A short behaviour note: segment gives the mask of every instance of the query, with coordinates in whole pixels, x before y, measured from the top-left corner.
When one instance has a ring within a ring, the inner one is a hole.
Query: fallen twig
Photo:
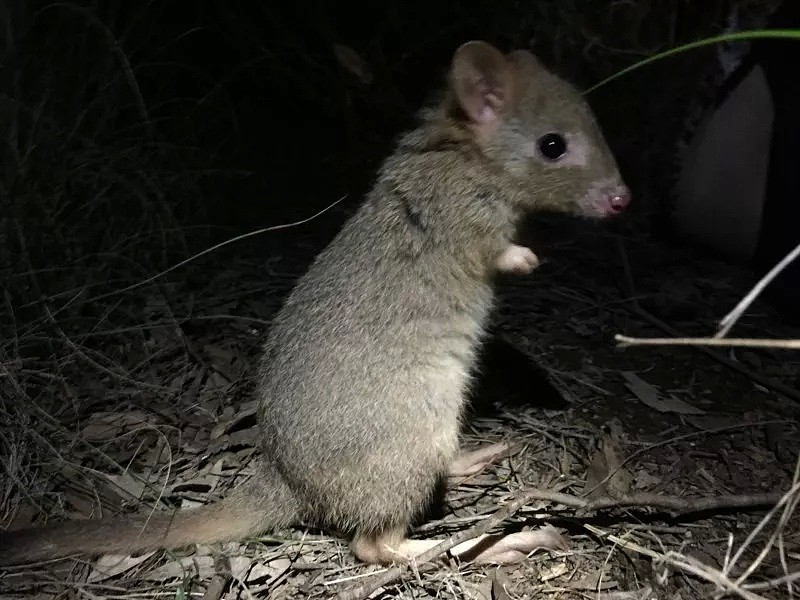
[[[669,345],[676,346],[680,345],[705,346],[744,347],[794,349],[800,349],[800,339],[775,339],[741,338],[697,337],[657,338],[636,338],[619,334],[616,334],[614,339],[620,343],[620,347],[648,345]]]
[[[603,497],[595,499],[583,498],[559,492],[531,488],[521,491],[515,500],[475,526],[452,537],[416,557],[412,564],[416,567],[432,561],[455,546],[484,534],[513,515],[529,502],[536,500],[544,500],[590,512],[612,508],[648,507],[664,509],[675,515],[719,510],[733,508],[747,508],[772,505],[780,501],[782,494],[758,494],[737,496],[733,495],[690,499],[646,493],[635,494],[624,498]],[[339,600],[362,600],[378,589],[400,578],[409,565],[397,565],[377,575],[362,585],[342,592],[338,596]],[[742,597],[757,598],[754,594]]]
[[[768,272],[748,293],[736,306],[733,310],[724,317],[720,322],[720,328],[715,337],[720,338],[724,337],[744,312],[773,279],[784,269],[800,255],[800,243]]]
[[[587,496],[602,485],[609,481],[617,472],[628,464],[634,459],[657,448],[663,447],[677,442],[694,438],[706,435],[712,435],[746,428],[759,427],[770,425],[785,424],[792,424],[794,421],[779,419],[781,420],[769,420],[740,424],[732,425],[685,434],[647,445],[635,451],[628,455],[600,481],[590,489],[584,492],[584,496]]]
[[[727,575],[733,568],[757,535],[780,509],[784,507],[783,513],[775,530],[769,539],[759,556],[743,574],[737,579],[737,583],[741,584],[763,560],[785,527],[788,520],[793,514],[797,506],[800,487],[798,480],[800,465],[800,456],[797,461],[792,486],[782,497],[778,503],[765,515],[747,538],[740,548],[730,561],[726,562],[724,573]]]
[[[350,590],[345,590],[338,595],[339,600],[360,600],[367,597],[376,590],[398,579],[404,572],[407,567],[412,566],[418,567],[435,559],[457,545],[470,540],[483,534],[513,515],[526,504],[532,500],[536,499],[536,494],[540,490],[532,489],[520,493],[515,500],[471,528],[443,541],[427,551],[417,556],[413,562],[407,565],[397,565],[380,574],[363,584]]]
[[[740,373],[756,383],[781,394],[794,401],[800,403],[800,391],[773,379],[754,372],[738,362],[734,361],[714,350],[704,346],[694,346],[698,351],[702,352],[728,367]],[[625,292],[630,299],[630,305],[635,314],[675,338],[684,337],[672,327],[654,316],[641,307],[636,297],[634,281],[627,255],[622,244],[618,241],[618,247],[622,261],[626,288]]]
[[[661,553],[610,533],[596,526],[587,524],[583,526],[599,537],[606,539],[628,550],[647,556],[655,561],[670,565],[715,584],[725,590],[738,595],[746,600],[767,600],[766,598],[742,588],[719,571],[705,565],[694,558],[673,552]]]

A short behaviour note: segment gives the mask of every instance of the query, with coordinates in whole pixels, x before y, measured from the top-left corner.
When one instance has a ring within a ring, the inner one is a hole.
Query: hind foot
[[[496,260],[495,266],[500,272],[521,275],[527,275],[540,265],[540,261],[530,248],[514,244],[511,244],[506,250],[502,252]]]
[[[507,535],[499,534],[486,534],[455,546],[446,554],[439,557],[440,559],[448,555],[463,561],[478,564],[511,564],[523,561],[532,552],[539,549],[557,550],[567,550],[567,541],[551,526],[547,526],[535,531],[524,531]],[[409,539],[394,531],[378,536],[357,536],[351,543],[351,549],[358,559],[365,563],[386,565],[394,563],[405,563],[413,561],[416,557],[444,541],[440,539]]]
[[[508,444],[502,442],[489,445],[474,451],[463,453],[457,456],[451,464],[449,471],[449,477],[463,477],[477,473],[496,460],[508,454],[510,448]]]
[[[400,563],[407,562],[411,557],[401,552],[405,537],[404,531],[397,529],[386,531],[378,535],[356,535],[350,543],[351,552],[361,561],[368,564],[388,565],[396,562]]]

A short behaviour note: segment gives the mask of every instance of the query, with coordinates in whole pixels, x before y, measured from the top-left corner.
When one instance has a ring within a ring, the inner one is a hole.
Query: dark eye
[[[567,146],[566,141],[562,136],[556,133],[547,133],[538,140],[539,149],[543,156],[550,160],[556,160],[562,156],[566,151]]]

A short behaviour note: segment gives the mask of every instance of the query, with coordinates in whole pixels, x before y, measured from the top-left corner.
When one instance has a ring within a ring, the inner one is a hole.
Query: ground
[[[726,497],[785,493],[796,479],[799,356],[789,350],[701,350],[685,347],[618,347],[612,336],[713,335],[718,320],[747,292],[754,279],[743,269],[638,235],[633,225],[546,221],[534,224],[533,247],[544,263],[534,274],[502,281],[497,328],[529,355],[566,403],[562,408],[543,408],[538,401],[546,392],[541,381],[522,373],[513,382],[515,399],[484,398],[465,425],[464,444],[469,448],[503,440],[515,445],[512,455],[451,486],[442,505],[413,535],[442,537],[466,530],[531,487],[579,498],[618,467],[622,469],[587,497],[637,498],[646,493],[683,499],[683,516],[643,507],[583,511],[565,504],[534,499],[494,529],[511,531],[551,524],[570,541],[565,551],[537,551],[523,565],[494,567],[449,563],[432,570],[408,571],[372,596],[384,598],[708,598],[715,595],[715,581],[737,582],[729,597],[790,598],[800,559],[795,495],[758,529],[770,506],[695,511],[696,504]],[[150,324],[130,332],[96,330],[74,343],[83,367],[41,375],[54,381],[23,405],[6,398],[3,409],[15,425],[2,431],[14,455],[4,459],[8,476],[2,487],[5,522],[17,528],[46,516],[80,518],[134,508],[163,509],[172,501],[188,507],[220,495],[248,472],[256,437],[251,391],[261,336],[292,282],[322,242],[300,232],[266,236],[260,255],[247,253],[183,279],[179,292],[164,285],[143,307]],[[75,560],[0,570],[2,598],[326,597],[368,582],[378,569],[357,564],[342,541],[318,531],[290,529],[218,548],[179,549],[132,558],[104,557],[99,561]],[[758,300],[734,330],[736,337],[800,337],[800,332],[782,325],[769,306]],[[788,387],[792,400],[769,388],[773,381]],[[183,313],[171,312],[178,293]]]
[[[492,37],[509,47],[533,47],[543,60],[584,87],[661,50],[722,31],[733,12],[755,24],[774,2],[730,1],[561,2],[460,4],[456,20],[450,3],[376,4],[359,19],[314,1],[311,8],[206,1],[176,8],[166,3],[51,3],[12,2],[0,17],[8,41],[1,51],[4,79],[0,187],[0,528],[201,504],[222,496],[250,473],[256,438],[252,386],[262,338],[290,285],[364,191],[395,136],[435,86],[455,47],[472,36]],[[464,443],[469,449],[505,439],[515,452],[451,487],[440,507],[412,533],[415,537],[462,535],[528,494],[528,503],[493,526],[496,532],[550,524],[570,541],[565,550],[535,552],[524,564],[496,569],[454,563],[402,573],[372,596],[384,598],[697,598],[724,597],[791,598],[798,572],[796,494],[760,527],[774,502],[753,506],[764,494],[782,496],[797,479],[800,360],[796,350],[703,350],[685,347],[618,347],[614,334],[638,336],[708,335],[755,281],[746,270],[649,237],[629,214],[614,224],[536,220],[529,242],[544,263],[532,275],[504,280],[496,326],[517,350],[490,361],[465,424]],[[184,548],[150,554],[0,568],[0,598],[323,598],[376,580],[378,570],[355,563],[341,539],[299,527],[216,548]],[[588,96],[635,194],[633,211],[657,208],[673,174],[675,140],[692,112],[717,49],[708,47],[633,71]],[[800,338],[760,301],[731,332],[738,336]],[[298,221],[345,193],[344,203],[308,224],[264,233],[194,257],[195,252],[254,227]],[[634,506],[597,508],[608,496]]]

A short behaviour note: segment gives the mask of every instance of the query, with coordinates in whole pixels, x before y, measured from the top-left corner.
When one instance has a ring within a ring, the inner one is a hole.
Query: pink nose
[[[624,185],[622,185],[610,191],[608,197],[608,201],[612,212],[619,213],[627,207],[631,200],[631,193],[628,187]]]

